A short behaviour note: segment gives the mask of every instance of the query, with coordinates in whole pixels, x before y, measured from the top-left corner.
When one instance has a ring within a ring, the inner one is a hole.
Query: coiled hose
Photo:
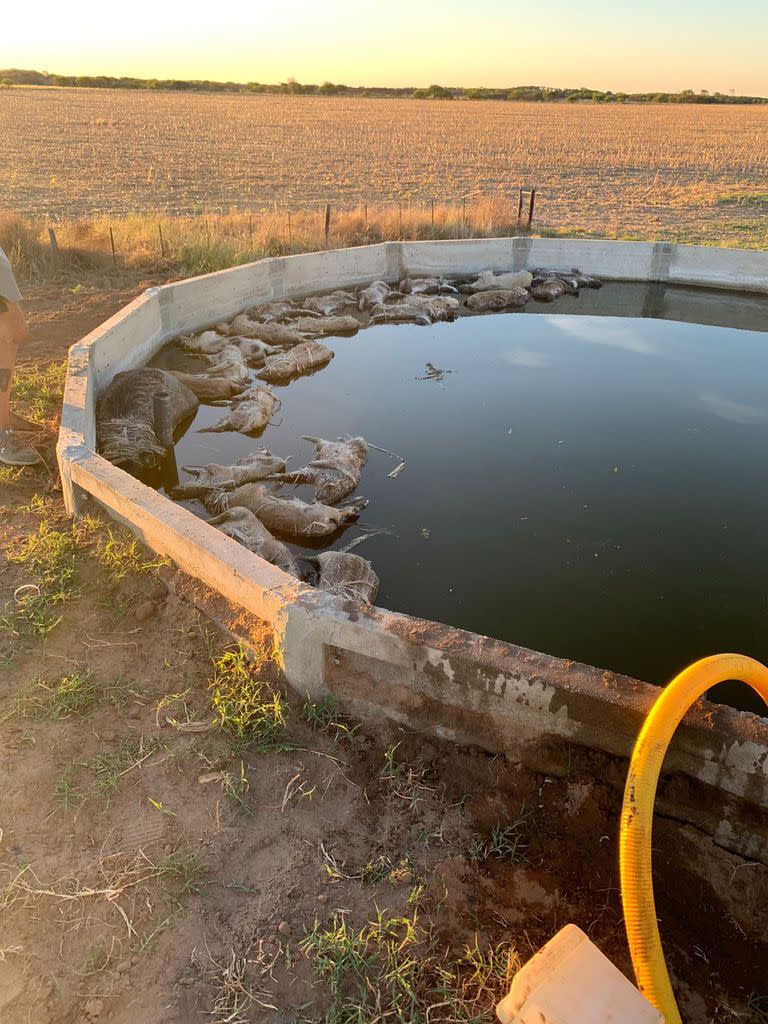
[[[668,684],[654,704],[643,725],[633,751],[624,794],[620,832],[620,867],[622,900],[629,947],[639,990],[664,1016],[665,1024],[682,1024],[665,963],[657,922],[652,881],[652,822],[658,778],[667,748],[678,725],[690,706],[712,686],[726,680],[740,680],[750,685],[768,705],[768,668],[751,658],[733,654],[722,654],[697,661],[682,672]]]

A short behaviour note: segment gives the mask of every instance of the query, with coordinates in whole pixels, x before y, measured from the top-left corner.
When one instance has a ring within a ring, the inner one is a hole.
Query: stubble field
[[[0,200],[5,211],[42,221],[124,217],[146,213],[181,216],[243,212],[281,217],[321,210],[327,201],[340,211],[367,204],[370,219],[383,207],[398,208],[404,235],[415,208],[455,207],[468,222],[491,201],[516,211],[517,187],[528,184],[539,189],[534,230],[765,247],[768,243],[768,108],[643,105],[541,104],[162,93],[99,90],[14,88],[0,91]]]

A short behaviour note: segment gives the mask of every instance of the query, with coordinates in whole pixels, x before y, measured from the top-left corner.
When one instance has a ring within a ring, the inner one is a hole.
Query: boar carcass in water
[[[487,290],[479,291],[469,296],[466,301],[466,307],[476,312],[483,311],[496,311],[525,305],[530,296],[527,290],[523,288],[509,288],[511,289]]]
[[[225,333],[209,330],[196,335],[177,338],[177,345],[187,352],[205,355],[216,355],[224,351],[231,342]]]
[[[176,378],[192,390],[199,401],[203,403],[227,400],[240,393],[245,389],[246,384],[236,382],[226,377],[213,376],[203,373],[194,374],[177,371],[171,371]]]
[[[230,345],[218,355],[206,357],[209,362],[205,372],[209,375],[227,379],[239,384],[247,385],[251,379],[243,354],[237,347]]]
[[[256,376],[269,383],[284,383],[304,374],[310,373],[327,365],[334,356],[334,352],[319,342],[309,341],[298,345],[291,349],[269,358],[264,367]]]
[[[267,479],[286,470],[286,461],[264,449],[259,449],[232,465],[208,464],[204,467],[183,467],[183,471],[195,476],[194,480],[180,484],[169,493],[174,500],[200,498],[214,491],[229,490],[241,485]]]
[[[399,283],[399,291],[405,295],[420,294],[431,295],[456,294],[458,289],[442,278],[432,277],[434,278],[406,278]]]
[[[371,604],[375,601],[379,587],[379,579],[368,560],[349,552],[325,551],[309,561],[317,563],[319,570],[317,588],[346,600],[352,600]]]
[[[569,290],[567,285],[563,280],[553,277],[534,284],[531,290],[531,295],[535,300],[550,302],[566,294]]]
[[[419,294],[415,294],[408,297],[403,304],[411,306],[423,311],[429,316],[432,322],[451,322],[457,318],[460,304],[458,299],[452,296],[435,296]]]
[[[229,337],[230,343],[240,351],[246,363],[252,367],[261,367],[265,362],[267,357],[278,353],[280,349],[272,346],[261,340],[237,336]]]
[[[473,292],[489,290],[526,289],[530,287],[534,276],[529,271],[505,272],[494,274],[491,270],[480,272],[475,281],[471,282],[469,286]]]
[[[277,478],[284,482],[297,484],[310,484],[315,488],[315,500],[328,505],[335,505],[353,492],[359,484],[362,469],[366,462],[368,452],[366,442],[362,437],[340,438],[336,441],[329,441],[318,437],[304,436],[304,440],[312,442],[315,447],[315,458],[304,467],[292,472],[282,474]]]
[[[235,431],[255,437],[264,430],[279,407],[280,401],[267,387],[256,385],[234,398],[229,411],[220,421],[209,427],[201,428],[200,432],[216,432]]]
[[[236,506],[207,521],[212,525],[273,565],[298,578],[300,576],[298,566],[294,557],[286,545],[275,538],[252,512],[248,508]]]
[[[382,281],[375,281],[370,285],[362,289],[358,293],[358,308],[362,311],[371,309],[386,301],[392,291],[386,283]]]
[[[308,318],[302,317],[295,320],[291,326],[310,338],[324,337],[330,335],[349,335],[356,334],[360,328],[360,323],[355,317],[348,315],[346,316],[329,316],[314,318]]]
[[[239,314],[228,327],[228,333],[233,336],[238,336],[253,339],[258,339],[268,344],[283,347],[290,347],[308,339],[291,325],[287,325],[274,322],[263,322],[252,321],[244,314]]]
[[[262,483],[245,484],[231,492],[225,491],[210,495],[205,504],[209,511],[218,512],[225,508],[240,506],[250,509],[270,532],[288,539],[315,538],[327,537],[357,518],[360,512],[368,504],[364,498],[357,498],[343,507],[332,507],[318,503],[310,504],[295,498],[289,499],[281,498]]]
[[[96,424],[97,442],[100,453],[111,462],[137,472],[154,468],[162,463],[167,453],[165,448],[154,432],[154,395],[165,391],[170,397],[171,422],[174,429],[197,410],[199,403],[193,391],[169,372],[158,368],[143,367],[118,373],[98,400],[96,411]]]
[[[433,322],[428,312],[419,306],[408,301],[392,303],[382,303],[373,307],[370,319],[370,324],[396,324],[409,323],[421,326],[428,326]]]
[[[311,296],[303,300],[302,304],[305,309],[323,316],[332,316],[337,314],[347,307],[356,305],[356,298],[352,293],[341,290],[337,290],[329,294],[320,296]]]

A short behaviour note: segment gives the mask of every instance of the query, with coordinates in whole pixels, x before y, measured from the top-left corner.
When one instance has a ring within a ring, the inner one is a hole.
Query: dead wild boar
[[[232,465],[208,464],[203,467],[183,467],[183,471],[193,475],[195,479],[180,484],[170,492],[170,496],[176,500],[200,498],[214,491],[230,490],[245,484],[267,479],[286,470],[286,461],[264,449],[258,449]]]
[[[313,485],[315,492],[315,500],[328,505],[335,505],[353,492],[359,484],[362,469],[367,460],[368,449],[365,440],[361,437],[340,438],[335,441],[329,441],[318,437],[304,436],[304,440],[310,441],[315,447],[315,458],[305,466],[293,472],[280,474],[274,478],[288,483]]]
[[[199,403],[193,391],[168,371],[158,368],[142,367],[118,373],[97,401],[96,412],[96,432],[98,449],[106,459],[133,472],[151,469],[161,465],[167,451],[154,432],[154,395],[164,391],[170,395],[171,421],[174,429],[197,410]]]
[[[406,278],[399,283],[399,291],[405,295],[420,294],[434,295],[455,294],[459,290],[443,278],[433,277],[431,278]]]
[[[389,285],[382,281],[375,281],[370,285],[358,291],[358,308],[362,311],[371,309],[386,301],[391,292]]]
[[[300,577],[298,566],[293,555],[286,545],[275,538],[254,514],[246,507],[236,506],[207,521],[212,525],[270,563],[297,578]]]
[[[207,403],[227,400],[240,393],[245,389],[246,384],[237,382],[225,377],[213,376],[203,373],[185,373],[181,371],[170,371],[175,378],[190,388],[201,403]]]
[[[467,297],[466,304],[468,309],[478,312],[496,311],[525,305],[529,298],[529,294],[525,288],[510,288],[497,290],[482,290]]]
[[[305,309],[323,316],[330,316],[338,314],[347,307],[356,305],[356,298],[352,293],[341,290],[336,290],[327,295],[311,296],[301,301]]]
[[[233,345],[230,345],[218,355],[205,357],[209,364],[204,372],[209,376],[223,378],[245,386],[249,384],[251,379],[244,356],[238,348]]]
[[[263,432],[280,404],[279,399],[267,387],[256,385],[234,398],[229,412],[215,424],[209,427],[201,428],[200,432],[215,432],[236,431],[251,436],[256,436]]]
[[[535,300],[550,302],[566,294],[568,290],[567,285],[561,279],[552,277],[534,285],[531,289],[531,295]]]
[[[328,316],[309,319],[302,317],[292,322],[292,327],[304,334],[309,338],[315,338],[333,335],[352,335],[357,333],[361,326],[359,321],[354,316]]]
[[[305,374],[313,372],[327,365],[334,356],[333,351],[318,342],[308,341],[268,359],[263,369],[256,374],[258,378],[269,383],[286,383],[295,378]]]
[[[310,504],[296,498],[288,499],[279,497],[265,485],[252,482],[229,492],[220,492],[210,495],[206,501],[206,506],[211,511],[218,512],[225,508],[241,506],[250,509],[270,532],[288,539],[307,539],[327,537],[357,518],[367,503],[365,499],[358,498],[342,507],[332,507],[318,503]]]
[[[283,347],[288,347],[299,344],[307,339],[303,334],[291,326],[274,322],[263,322],[251,321],[245,314],[241,314],[233,320],[228,329],[230,335],[253,339],[258,339],[268,344]]]
[[[380,303],[372,308],[370,324],[398,324],[409,323],[421,326],[428,326],[433,322],[429,314],[417,305],[406,301],[394,303]]]
[[[319,569],[317,588],[346,600],[352,600],[372,604],[376,598],[380,582],[369,561],[357,555],[348,552],[326,551],[309,560],[316,563]]]
[[[261,340],[248,338],[237,336],[233,336],[228,339],[233,346],[237,348],[241,353],[246,363],[252,367],[261,367],[265,362],[267,357],[278,353],[280,349],[270,345]]]
[[[532,282],[532,274],[527,271],[505,272],[496,274],[489,270],[481,272],[476,279],[469,286],[473,292],[489,290],[502,290],[525,289],[529,288]]]
[[[185,336],[177,339],[176,344],[185,351],[203,355],[216,355],[224,351],[231,342],[224,332],[220,333],[212,330],[208,330],[196,335]]]

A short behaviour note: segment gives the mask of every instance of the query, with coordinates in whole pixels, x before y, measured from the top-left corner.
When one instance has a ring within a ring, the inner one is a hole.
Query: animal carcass
[[[318,342],[310,341],[298,345],[291,349],[269,358],[257,377],[269,383],[285,383],[301,375],[310,373],[327,365],[334,356],[334,352]]]
[[[300,574],[295,558],[285,544],[276,539],[249,509],[236,506],[209,520],[209,524],[215,527],[273,565],[298,578]]]
[[[264,430],[280,404],[279,400],[267,387],[256,385],[234,398],[230,410],[220,421],[209,427],[201,428],[200,432],[214,432],[235,431],[255,437]]]
[[[99,451],[107,460],[136,472],[160,466],[166,455],[166,449],[154,432],[154,396],[161,391],[170,395],[171,421],[174,429],[197,410],[199,403],[193,391],[168,371],[157,368],[143,367],[118,373],[98,400],[96,410],[96,432]]]

